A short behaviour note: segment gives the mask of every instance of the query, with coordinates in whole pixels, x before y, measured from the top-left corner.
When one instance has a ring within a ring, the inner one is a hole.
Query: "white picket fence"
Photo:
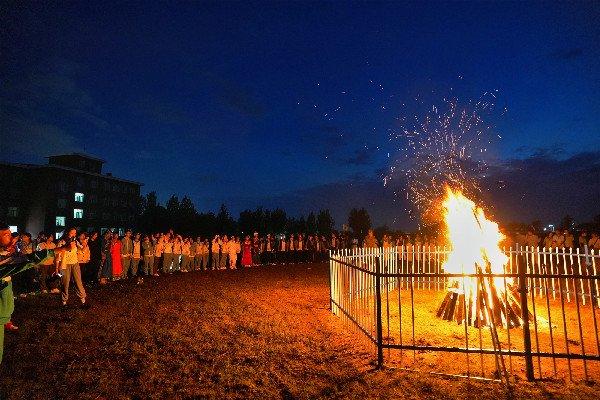
[[[600,308],[599,279],[580,279],[584,276],[597,276],[600,269],[600,252],[586,247],[584,249],[572,248],[511,247],[503,250],[509,258],[504,273],[517,273],[518,263],[525,261],[527,274],[535,275],[528,278],[528,287],[538,297],[543,297],[546,293],[554,299],[562,292],[567,302],[571,302],[578,294],[583,304],[594,300]],[[448,278],[444,277],[443,265],[449,253],[449,248],[442,246],[396,246],[392,247],[364,248],[352,248],[330,251],[330,259],[348,263],[372,272],[376,271],[376,258],[380,259],[380,272],[384,274],[412,274],[417,275],[412,277],[405,276],[384,280],[389,290],[394,290],[400,285],[403,289],[410,283],[414,289],[445,290]],[[356,288],[361,291],[366,290],[370,292],[372,288]],[[553,277],[543,277],[538,275],[549,275]],[[337,267],[332,263],[332,269]]]

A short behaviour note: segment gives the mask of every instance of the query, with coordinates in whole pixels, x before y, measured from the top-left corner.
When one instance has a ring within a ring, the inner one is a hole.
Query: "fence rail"
[[[598,326],[600,317],[599,274],[600,254],[588,249],[509,248],[504,250],[509,260],[502,273],[471,272],[463,274],[447,272],[442,268],[450,250],[442,247],[400,247],[344,249],[330,253],[330,300],[332,312],[358,333],[363,342],[376,352],[378,366],[386,364],[447,374],[500,380],[503,374],[514,377],[522,376],[530,380],[551,378],[590,381],[600,378],[600,343]],[[468,300],[467,287],[476,293],[474,302]]]

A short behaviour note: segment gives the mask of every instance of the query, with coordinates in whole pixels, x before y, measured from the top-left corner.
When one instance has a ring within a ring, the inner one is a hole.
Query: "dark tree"
[[[324,235],[330,235],[333,230],[334,226],[334,221],[328,209],[320,210],[317,216],[317,230],[319,234]]]
[[[224,203],[220,207],[219,212],[216,217],[216,228],[218,233],[227,234],[233,234],[236,229],[235,222],[229,213]]]
[[[306,223],[306,229],[308,234],[315,234],[317,231],[317,219],[314,213],[315,212],[310,212],[307,218]]]
[[[166,209],[168,213],[174,216],[176,215],[179,210],[179,201],[177,196],[176,195],[172,195],[169,199],[166,204]]]
[[[561,230],[568,229],[572,229],[574,224],[573,222],[574,222],[572,217],[568,215],[565,215],[562,219],[559,227]]]
[[[189,197],[184,196],[179,205],[179,207],[176,220],[177,220],[179,227],[184,234],[188,235],[193,234],[197,232],[196,222],[198,214],[193,203]]]
[[[287,216],[285,212],[281,209],[277,208],[271,214],[271,223],[270,221],[271,228],[274,233],[281,233],[285,232],[287,224]]]
[[[370,217],[367,211],[363,208],[359,209],[354,208],[349,212],[348,222],[349,226],[352,230],[353,234],[361,240],[367,235],[368,231],[371,227],[371,222]]]

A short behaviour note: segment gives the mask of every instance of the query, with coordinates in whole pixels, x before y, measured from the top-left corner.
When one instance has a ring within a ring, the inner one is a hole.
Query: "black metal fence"
[[[600,255],[588,250],[523,248],[504,250],[510,260],[502,273],[490,273],[454,274],[445,272],[442,267],[448,254],[447,249],[436,247],[391,247],[393,248],[346,249],[330,253],[330,299],[332,312],[341,318],[375,354],[378,367],[386,366],[482,379],[562,379],[591,381],[600,379],[600,344],[598,327],[600,316],[599,276],[595,266],[600,267]],[[467,310],[468,301],[460,301],[460,289],[471,285],[476,300],[471,311]]]

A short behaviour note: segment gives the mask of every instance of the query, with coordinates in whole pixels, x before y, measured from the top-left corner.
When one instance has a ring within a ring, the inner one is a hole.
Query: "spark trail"
[[[440,106],[432,106],[423,117],[414,116],[410,121],[402,120],[403,125],[399,131],[390,133],[390,140],[397,139],[406,144],[400,151],[400,155],[394,162],[384,180],[385,184],[399,173],[404,173],[407,183],[406,197],[412,203],[425,223],[440,221],[440,200],[444,197],[445,185],[461,191],[467,196],[474,199],[480,199],[482,190],[481,181],[488,167],[486,160],[487,151],[493,137],[492,128],[485,119],[493,111],[496,94],[487,91],[477,102],[471,101],[462,105],[458,99],[445,99]]]

